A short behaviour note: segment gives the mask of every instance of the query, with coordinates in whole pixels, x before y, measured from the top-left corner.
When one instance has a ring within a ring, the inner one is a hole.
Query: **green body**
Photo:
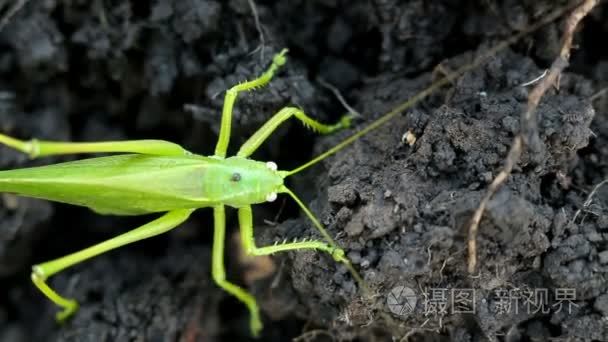
[[[122,153],[116,155],[23,169],[0,171],[0,191],[87,207],[102,214],[131,215],[163,213],[159,218],[113,238],[65,256],[32,266],[31,278],[35,286],[48,298],[62,309],[57,315],[57,320],[63,322],[78,310],[78,301],[61,296],[46,283],[47,279],[67,268],[116,248],[167,232],[183,223],[197,208],[212,207],[214,215],[214,232],[212,254],[212,276],[216,284],[243,302],[250,311],[250,329],[256,337],[263,326],[256,300],[249,292],[226,279],[223,256],[225,236],[225,206],[237,208],[243,249],[248,255],[269,255],[280,252],[303,249],[324,251],[348,267],[356,278],[360,280],[342,250],[333,241],[315,217],[295,195],[283,185],[283,179],[296,172],[277,171],[277,165],[271,162],[259,162],[248,158],[280,124],[293,116],[319,133],[328,133],[350,126],[350,116],[333,125],[325,125],[314,120],[297,108],[285,107],[271,118],[242,145],[236,156],[227,158],[226,153],[230,137],[232,109],[238,93],[256,88],[268,83],[278,68],[285,63],[286,49],[273,57],[273,63],[267,71],[257,79],[234,86],[226,92],[219,137],[214,154],[211,158],[193,154],[175,143],[159,140],[108,141],[104,142],[67,142],[30,140],[24,141],[0,133],[0,143],[27,154],[32,158],[54,155],[86,153]],[[253,233],[252,205],[276,199],[278,193],[288,193],[311,219],[327,242],[313,240],[286,242],[269,246],[256,246]]]
[[[271,169],[264,163],[240,157],[220,159],[195,155],[183,156],[160,156],[137,154],[124,154],[111,156],[87,159],[45,166],[4,171],[0,171],[0,192],[6,192],[87,207],[104,214],[135,215],[183,209],[193,209],[223,204],[237,208],[246,205],[265,202],[268,193],[277,192],[284,181],[276,171]]]

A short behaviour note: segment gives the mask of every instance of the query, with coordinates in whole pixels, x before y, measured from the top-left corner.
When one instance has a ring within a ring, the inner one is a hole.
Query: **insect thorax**
[[[232,157],[215,164],[206,171],[203,183],[203,191],[209,198],[218,199],[218,202],[234,207],[240,207],[246,205],[261,203],[274,200],[276,197],[276,193],[280,192],[283,184],[283,180],[276,168],[276,164],[270,162],[266,163],[241,157]]]

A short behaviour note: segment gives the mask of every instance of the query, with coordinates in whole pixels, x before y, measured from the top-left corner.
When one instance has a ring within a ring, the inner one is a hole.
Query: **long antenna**
[[[338,246],[315,216],[308,208],[291,190],[284,186],[283,185],[281,191],[287,193],[300,207],[308,217],[313,223],[313,224],[321,234],[329,245],[334,249],[339,249]],[[351,263],[350,260],[343,255],[341,255],[337,260],[344,264],[353,277],[357,282],[364,293],[369,293],[367,284],[366,283]],[[336,258],[336,255],[332,253],[332,257]]]
[[[514,43],[525,36],[558,19],[571,9],[579,5],[578,1],[577,3],[562,7],[550,13],[541,20],[529,26],[529,27],[515,35],[503,41],[475,58],[473,62],[463,66],[453,72],[448,74],[409,99],[399,105],[389,112],[374,121],[366,127],[350,136],[335,146],[304,164],[292,170],[285,173],[285,176],[290,176],[299,172],[338,152],[358,139],[381,126],[397,115],[429,96],[441,87],[451,82],[465,73],[477,67],[496,54]]]

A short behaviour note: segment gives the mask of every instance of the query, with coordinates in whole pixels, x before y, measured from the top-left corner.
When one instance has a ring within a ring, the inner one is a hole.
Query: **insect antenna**
[[[541,20],[529,26],[525,29],[507,39],[506,39],[479,55],[470,63],[462,66],[453,72],[449,73],[423,90],[407,100],[403,102],[387,113],[381,116],[366,127],[348,137],[344,140],[333,147],[302,165],[290,171],[284,173],[285,177],[295,174],[321,161],[343,149],[358,139],[376,129],[392,119],[394,117],[426,98],[443,86],[454,81],[457,78],[469,71],[476,68],[501,51],[529,34],[561,17],[566,12],[577,5],[576,2],[572,5],[566,6],[557,9],[549,13]]]
[[[345,265],[364,293],[368,292],[368,288],[364,280],[352,265],[348,259],[344,256],[344,252],[335,242],[319,221],[307,207],[291,190],[284,186],[283,185],[281,191],[287,193],[298,205],[304,212],[307,217],[311,220],[314,225],[332,249],[332,257]]]
[[[545,15],[542,19],[509,38],[504,40],[476,57],[472,62],[460,67],[453,72],[449,73],[439,80],[433,83],[412,97],[396,106],[390,111],[384,114],[359,131],[351,135],[338,144],[291,171],[279,171],[280,175],[284,178],[293,175],[310,167],[338,152],[365,135],[378,128],[392,119],[399,114],[413,106],[428,97],[440,88],[450,83],[467,72],[476,68],[498,53],[531,33],[563,16],[568,11],[578,5],[575,1],[574,3],[557,9]],[[287,193],[300,207],[313,223],[334,251],[344,251],[339,249],[331,237],[312,213],[293,192],[283,186],[281,191]],[[345,256],[342,256],[341,261],[345,264],[364,292],[369,294],[368,288],[363,280]],[[335,253],[331,255],[337,260]]]

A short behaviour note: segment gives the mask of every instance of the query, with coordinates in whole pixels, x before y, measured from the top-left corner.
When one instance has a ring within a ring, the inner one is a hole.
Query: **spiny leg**
[[[49,277],[69,267],[88,259],[116,248],[166,232],[174,228],[186,220],[194,210],[192,209],[182,209],[168,212],[159,218],[142,226],[111,239],[74,253],[57,259],[33,266],[31,277],[33,282],[40,291],[63,310],[57,313],[56,319],[60,322],[62,322],[71,316],[78,308],[78,304],[75,300],[64,298],[51,288],[46,282]]]
[[[67,154],[116,152],[127,153],[133,153],[168,156],[181,156],[191,154],[182,147],[174,143],[161,140],[137,140],[117,141],[95,142],[70,142],[48,141],[33,139],[26,141],[20,140],[0,133],[0,143],[27,154],[32,158],[54,155]]]
[[[262,323],[260,319],[258,306],[256,300],[252,295],[242,288],[226,280],[224,264],[225,221],[225,210],[223,205],[214,207],[214,235],[212,253],[212,276],[215,282],[222,288],[236,297],[247,306],[250,313],[250,328],[254,336],[258,336],[262,328]]]
[[[230,138],[232,114],[234,104],[239,91],[251,90],[266,85],[271,80],[278,68],[286,63],[286,57],[287,49],[283,49],[282,51],[274,56],[272,65],[259,77],[251,81],[240,84],[234,86],[226,92],[222,113],[221,126],[217,144],[215,151],[215,156],[221,157],[225,157]]]
[[[350,127],[352,116],[348,115],[344,116],[338,123],[330,125],[320,123],[306,115],[303,111],[297,108],[287,107],[282,109],[278,112],[270,119],[243,144],[236,156],[246,157],[250,156],[272,133],[279,125],[291,117],[294,116],[306,126],[317,132],[324,134],[329,134],[337,130]]]
[[[311,249],[323,251],[331,255],[335,261],[350,265],[350,261],[346,258],[344,250],[330,245],[325,242],[313,240],[278,244],[272,246],[256,247],[253,231],[253,219],[251,206],[246,206],[238,209],[239,224],[241,231],[241,239],[244,250],[249,254],[258,256],[263,255],[268,255],[280,252],[294,250]]]
[[[314,240],[277,244],[272,246],[256,247],[253,232],[253,224],[252,211],[250,206],[240,207],[238,213],[241,230],[241,238],[244,249],[248,254],[255,255],[268,255],[280,252],[293,250],[310,249],[323,251],[331,255],[336,262],[340,262],[347,268],[362,290],[365,295],[369,293],[368,287],[366,283],[353,266],[349,259],[345,256],[345,251],[337,246],[333,240],[321,226],[319,222],[294,194],[287,190],[292,197],[302,208],[329,243]]]

